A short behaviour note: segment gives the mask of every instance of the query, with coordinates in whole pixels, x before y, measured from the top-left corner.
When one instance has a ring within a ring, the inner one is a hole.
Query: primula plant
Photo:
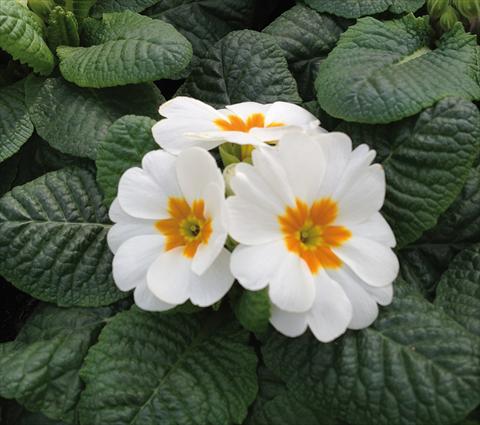
[[[0,288],[2,341],[0,345],[0,423],[7,425],[480,425],[480,89],[480,0],[177,0],[0,0]]]

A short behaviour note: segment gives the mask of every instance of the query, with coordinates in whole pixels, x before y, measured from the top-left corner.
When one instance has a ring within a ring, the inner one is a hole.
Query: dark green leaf
[[[323,63],[315,84],[319,103],[330,115],[350,121],[369,123],[386,123],[398,120],[415,114],[448,96],[456,96],[468,99],[480,99],[480,87],[477,80],[479,69],[477,59],[477,50],[476,37],[465,33],[462,24],[456,25],[454,29],[443,36],[434,50],[429,50],[431,29],[427,17],[415,18],[412,14],[398,20],[382,22],[373,18],[362,18],[342,35],[337,46]]]
[[[267,290],[264,289],[259,291],[253,291],[241,290],[240,292],[232,301],[234,309],[235,315],[244,328],[252,332],[263,334],[268,329],[270,316],[270,301]]]
[[[159,149],[153,138],[151,129],[155,122],[152,118],[129,115],[121,118],[114,123],[109,129],[105,138],[100,144],[98,148],[96,163],[97,167],[97,181],[105,196],[105,202],[109,205],[113,200],[117,193],[118,182],[121,176],[128,168],[139,165],[144,155],[151,150]]]
[[[303,405],[329,416],[333,415],[352,424],[393,425],[445,425],[454,423],[465,417],[480,401],[480,344],[462,327],[439,308],[434,306],[403,282],[397,280],[393,305],[383,309],[374,325],[361,331],[349,331],[333,344],[321,344],[309,333],[295,339],[290,339],[274,333],[263,349],[265,364],[286,383],[288,388]]]
[[[24,80],[10,86],[0,88],[0,162],[1,162],[15,154],[24,143],[29,139],[33,132],[33,125],[28,114],[25,103],[25,91]]]
[[[66,82],[60,78],[52,78],[41,82],[37,80],[30,80],[27,84],[27,104],[31,118],[39,135],[55,148],[65,153],[95,159],[97,146],[105,136],[111,124],[120,117],[129,114],[136,114],[154,117],[158,117],[158,107],[164,100],[159,91],[153,84],[136,85],[107,89],[85,89]]]
[[[82,87],[100,88],[139,83],[174,77],[188,65],[192,57],[192,49],[190,43],[170,25],[129,11],[119,13],[104,14],[102,23],[93,20],[93,30],[87,30],[90,47],[57,47],[57,53],[60,59],[60,70],[65,79]]]
[[[147,8],[154,5],[161,0],[97,0],[91,11],[91,15],[95,17],[100,18],[104,13],[119,12],[128,10],[134,12],[142,12]]]
[[[102,196],[96,184],[94,174],[90,171],[74,167],[71,167],[49,173],[27,184],[15,188],[0,199],[0,274],[20,289],[39,299],[63,306],[98,306],[110,304],[126,295],[116,289],[111,274],[112,255],[107,245],[106,236],[110,226]]]
[[[247,344],[247,334],[234,326],[213,330],[196,315],[166,315],[146,313],[134,308],[118,315],[104,328],[97,344],[90,351],[81,374],[86,383],[86,389],[83,393],[80,404],[80,422],[84,425],[194,425],[220,425],[241,424],[246,415],[248,406],[254,399],[257,391],[256,374],[256,357]]]
[[[206,58],[201,60],[180,90],[181,94],[188,95],[206,102],[215,107],[222,107],[229,104],[247,101],[255,101],[263,103],[268,103],[281,100],[296,103],[300,102],[295,81],[288,69],[287,63],[280,48],[276,45],[275,40],[272,36],[248,30],[231,32],[215,45],[209,52]]]

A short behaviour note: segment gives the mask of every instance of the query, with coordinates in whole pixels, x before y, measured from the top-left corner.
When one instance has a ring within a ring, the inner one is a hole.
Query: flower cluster
[[[271,323],[279,332],[292,337],[300,335],[309,327],[318,340],[328,343],[349,329],[360,329],[368,326],[377,318],[378,306],[390,304],[393,293],[392,282],[397,276],[399,265],[393,250],[396,238],[380,212],[385,196],[385,176],[381,166],[372,162],[376,153],[363,144],[353,150],[350,138],[342,133],[326,133],[313,115],[299,106],[282,102],[266,105],[250,102],[228,106],[223,110],[217,110],[195,99],[178,97],[159,107],[162,119],[152,129],[154,137],[162,149],[148,153],[143,159],[142,166],[128,169],[120,179],[117,198],[111,206],[110,216],[114,224],[108,235],[109,246],[114,253],[113,273],[116,284],[123,291],[134,290],[135,303],[142,309],[154,311],[168,310],[187,301],[202,307],[216,303],[227,293],[236,279],[246,290],[255,291],[267,288],[271,304]],[[225,180],[213,156],[208,151],[225,143],[240,145],[241,156],[228,180],[229,198],[225,198]],[[231,253],[225,247],[229,235],[237,244]]]

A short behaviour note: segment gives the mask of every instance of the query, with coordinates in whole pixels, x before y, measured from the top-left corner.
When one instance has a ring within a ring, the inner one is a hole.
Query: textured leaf
[[[478,72],[476,36],[465,33],[462,24],[456,25],[454,29],[442,37],[434,50],[430,50],[430,28],[427,17],[415,18],[412,14],[398,20],[382,22],[372,18],[362,18],[341,36],[337,46],[323,63],[315,84],[319,103],[325,111],[331,115],[350,121],[369,123],[388,123],[413,115],[430,106],[439,100],[448,96],[456,96],[468,99],[480,99],[480,87],[477,81]]]
[[[7,425],[68,425],[64,422],[50,419],[40,413],[34,413],[30,412],[15,402],[10,400],[0,400],[0,423]]]
[[[90,9],[96,2],[96,0],[65,0],[65,6],[68,11],[72,12],[79,18],[84,18],[88,16]]]
[[[0,48],[6,51],[15,59],[31,67],[34,71],[47,76],[53,70],[54,64],[54,57],[43,39],[43,29],[40,23],[36,19],[36,15],[15,0],[0,0]]]
[[[29,139],[33,132],[33,125],[28,114],[25,103],[25,94],[24,81],[0,89],[0,163],[17,152],[22,145]]]
[[[234,300],[232,300],[234,309],[235,315],[244,328],[252,332],[259,333],[263,333],[267,331],[269,325],[270,313],[270,302],[267,289],[257,291],[252,291],[242,290]]]
[[[275,40],[272,36],[248,30],[231,32],[215,45],[209,52],[206,58],[201,60],[199,64],[193,71],[179,92],[204,101],[215,107],[222,107],[229,104],[247,101],[256,101],[262,103],[268,103],[281,100],[296,103],[300,102],[295,81],[288,69],[287,63],[280,48],[276,45]]]
[[[448,269],[442,277],[437,289],[437,296],[434,303],[441,308],[454,319],[475,335],[480,337],[480,244],[476,244],[460,253],[450,264]]]
[[[128,10],[134,12],[142,12],[147,8],[156,4],[162,0],[97,0],[96,4],[92,7],[91,11],[91,15],[95,17],[100,18],[104,13],[121,12]]]
[[[221,425],[240,424],[246,416],[248,406],[254,399],[257,391],[256,374],[256,356],[248,346],[246,333],[230,326],[223,330],[212,332],[206,323],[203,327],[201,317],[190,315],[166,315],[146,313],[135,308],[130,311],[117,315],[102,331],[98,343],[90,351],[81,374],[87,385],[80,402],[80,422],[84,425],[172,425],[176,424]]]
[[[48,18],[47,35],[47,40],[49,46],[54,52],[58,46],[79,46],[80,42],[79,29],[78,22],[73,12],[67,11],[62,6],[57,6],[52,9]]]
[[[28,320],[15,341],[0,345],[0,394],[7,398],[14,398],[28,409],[41,412],[51,418],[73,423],[75,418],[75,407],[79,400],[83,386],[79,377],[79,370],[90,346],[94,343],[106,317],[112,314],[112,308],[90,309],[82,309],[78,308],[64,309],[43,304]]]
[[[465,329],[438,308],[432,305],[401,281],[397,281],[394,303],[383,310],[374,325],[361,331],[349,331],[334,344],[321,344],[309,333],[295,339],[290,339],[277,334],[272,335],[263,349],[265,364],[285,381],[289,390],[302,400],[303,404],[336,416],[352,424],[393,425],[438,425],[456,423],[480,402],[480,346]]]
[[[292,73],[297,81],[299,93],[304,100],[311,100],[315,98],[314,82],[323,61],[337,42],[343,29],[333,18],[327,15],[321,15],[302,5],[297,5],[285,12],[262,31],[273,36],[284,53]]]
[[[126,295],[117,290],[111,275],[112,255],[107,247],[106,236],[110,227],[106,210],[93,173],[87,170],[72,167],[49,173],[29,183],[15,188],[0,200],[0,273],[20,289],[39,299],[63,306],[98,306],[110,304]]]
[[[441,101],[433,107],[421,113],[418,117],[388,126],[378,126],[343,124],[338,129],[347,132],[357,142],[364,142],[377,149],[383,159],[387,182],[387,193],[383,213],[393,228],[397,239],[398,246],[402,247],[418,239],[424,231],[434,227],[441,213],[445,211],[460,193],[470,171],[473,162],[480,148],[480,114],[476,106],[468,101],[450,98]]]
[[[410,12],[414,12],[421,8],[425,2],[425,0],[304,0],[308,5],[319,12],[324,12],[348,18],[357,18],[363,16],[379,13],[389,10],[394,13]]]
[[[145,116],[158,117],[158,107],[164,100],[159,91],[153,84],[146,84],[99,90],[80,88],[66,82],[60,78],[47,79],[43,84],[36,80],[30,80],[27,84],[27,104],[31,118],[39,135],[55,148],[65,153],[95,159],[97,146],[105,136],[111,124],[120,117],[132,113]]]
[[[104,140],[100,143],[96,160],[97,170],[97,181],[105,196],[105,203],[110,204],[116,196],[118,183],[121,176],[128,168],[139,165],[144,155],[151,150],[159,149],[153,138],[151,129],[155,122],[152,118],[129,115],[123,117],[118,120],[110,127]]]
[[[192,49],[190,43],[170,25],[129,11],[119,13],[104,14],[102,24],[94,21],[94,31],[87,30],[90,47],[57,47],[57,53],[60,59],[60,70],[65,79],[82,87],[91,87],[98,88],[146,82],[167,78],[175,76],[189,64],[192,56]]]

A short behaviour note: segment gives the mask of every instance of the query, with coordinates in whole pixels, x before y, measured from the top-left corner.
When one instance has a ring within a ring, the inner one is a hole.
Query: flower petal
[[[310,309],[315,299],[315,291],[314,280],[308,267],[304,261],[298,256],[288,252],[283,258],[283,260],[270,282],[269,289],[269,294],[271,301],[281,309],[290,312],[304,312]]]
[[[175,196],[181,196],[181,192],[176,178],[175,165],[177,157],[162,150],[155,151],[151,151],[144,156],[142,162],[142,167],[145,172],[149,174],[162,190],[168,197]]]
[[[315,116],[305,109],[297,105],[290,103],[278,101],[271,105],[267,113],[265,123],[267,125],[274,123],[282,123],[286,125],[291,125],[301,127],[305,129],[312,129],[319,126],[320,122]]]
[[[239,116],[244,121],[246,121],[250,115],[254,114],[259,113],[266,115],[271,107],[271,104],[263,104],[255,102],[244,102],[225,106],[226,110],[222,111],[224,114],[228,112],[232,113]]]
[[[232,253],[230,267],[232,272],[235,277],[244,288],[254,291],[259,290],[267,286],[277,271],[284,258],[287,254],[284,241],[280,240],[278,241],[256,246],[238,245]]]
[[[359,277],[371,286],[380,287],[388,285],[397,277],[399,270],[399,263],[397,258],[391,248],[369,239],[354,236],[343,245],[339,247],[332,248],[335,254],[351,268]]]
[[[293,313],[282,310],[272,304],[271,309],[271,313],[270,322],[274,327],[277,331],[288,337],[296,337],[302,335],[306,331],[307,327],[307,313]]]
[[[260,208],[238,196],[231,196],[226,201],[229,233],[237,242],[249,245],[257,245],[279,240],[283,237],[282,236],[277,217],[272,213]]]
[[[167,218],[168,214],[166,208],[167,196],[160,187],[153,179],[150,175],[140,168],[134,167],[126,171],[119,180],[118,197],[119,203],[121,207],[127,214],[137,218],[148,219],[156,219]]]
[[[167,118],[174,118],[183,120],[186,119],[202,119],[212,121],[218,118],[223,118],[223,116],[211,106],[199,100],[190,97],[182,96],[178,96],[162,104],[159,109],[159,114]]]
[[[293,132],[284,136],[280,141],[278,145],[279,156],[282,164],[287,174],[288,180],[296,197],[310,204],[316,199],[325,171],[325,160],[323,152],[319,144],[315,143],[315,138],[306,135],[300,132]]]
[[[190,298],[193,304],[203,307],[209,306],[220,300],[228,291],[234,282],[234,278],[230,271],[229,265],[230,263],[230,253],[225,249],[223,249],[208,269],[201,276],[191,273],[190,278]]]
[[[393,286],[392,284],[382,287],[373,287],[363,282],[362,281],[362,285],[366,291],[370,294],[377,303],[383,306],[389,305],[392,301],[394,292]]]
[[[195,200],[203,197],[204,190],[211,183],[215,183],[224,193],[225,187],[223,177],[212,155],[200,148],[191,148],[179,154],[176,164],[176,173],[179,185],[184,196],[190,204]]]
[[[143,310],[148,311],[164,311],[169,310],[175,307],[175,305],[162,302],[162,301],[155,297],[155,296],[148,288],[146,277],[143,282],[136,287],[134,293],[134,300],[136,305]]]
[[[179,247],[162,253],[150,267],[147,273],[147,282],[149,290],[159,299],[166,303],[179,305],[187,301],[190,295],[190,289],[191,261],[183,255],[183,247]]]
[[[352,306],[347,296],[338,283],[333,280],[324,272],[320,272],[315,278],[316,290],[315,301],[307,316],[308,324],[312,332],[319,341],[324,342],[331,342],[346,331],[352,317]]]
[[[360,279],[346,267],[343,267],[338,270],[329,270],[328,274],[334,281],[338,282],[344,291],[351,303],[353,308],[351,321],[348,325],[348,328],[353,329],[362,329],[368,327],[374,322],[378,315],[378,306],[374,299],[363,287]]]
[[[377,212],[365,221],[360,223],[354,224],[349,226],[349,230],[356,236],[367,238],[390,247],[395,247],[396,243],[395,237],[390,226],[381,214]]]
[[[129,291],[142,283],[146,276],[148,268],[163,251],[164,238],[159,234],[157,235],[149,235],[139,236],[129,239],[120,246],[113,259],[112,268],[114,281],[119,289],[123,291]]]

